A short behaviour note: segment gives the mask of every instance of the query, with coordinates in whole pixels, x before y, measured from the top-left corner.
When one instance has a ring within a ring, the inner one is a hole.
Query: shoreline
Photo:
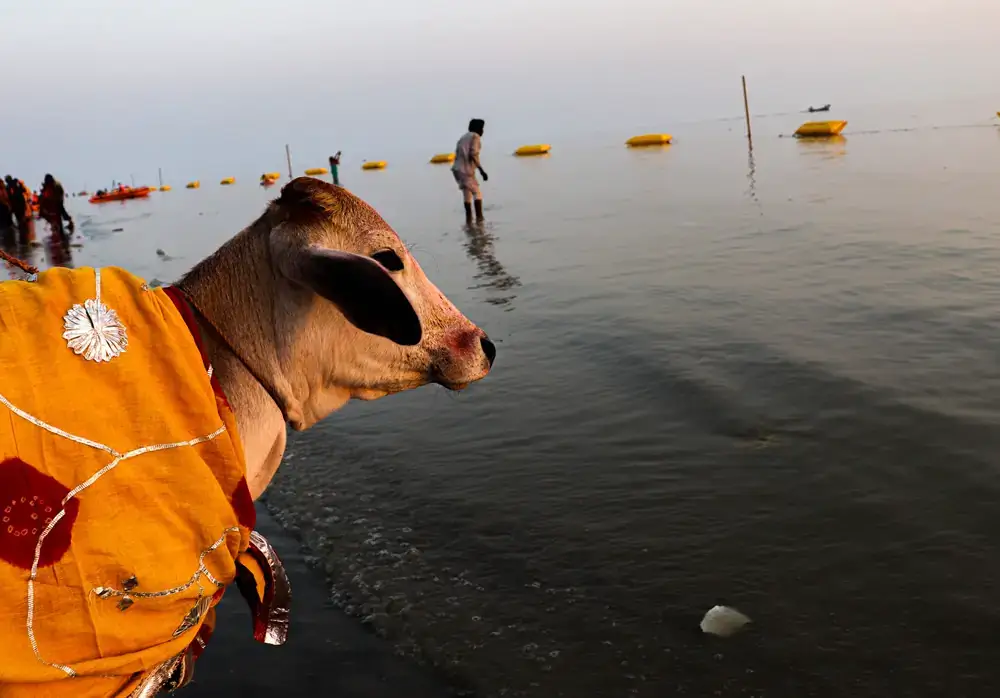
[[[201,658],[196,662],[193,682],[176,693],[184,698],[199,698],[233,693],[246,697],[286,695],[335,695],[339,698],[394,698],[405,695],[409,698],[453,698],[459,694],[429,669],[394,653],[393,647],[334,606],[324,580],[307,564],[301,543],[277,523],[265,506],[258,502],[256,529],[271,542],[285,566],[292,588],[291,620],[288,640],[284,646],[268,646],[254,641],[248,608],[236,588],[229,589],[218,607],[216,629]]]

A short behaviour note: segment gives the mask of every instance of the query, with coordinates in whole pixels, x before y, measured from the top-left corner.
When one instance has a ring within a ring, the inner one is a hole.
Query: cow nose
[[[496,348],[493,342],[487,337],[484,336],[480,338],[481,346],[486,356],[491,368],[493,364],[496,354]]]

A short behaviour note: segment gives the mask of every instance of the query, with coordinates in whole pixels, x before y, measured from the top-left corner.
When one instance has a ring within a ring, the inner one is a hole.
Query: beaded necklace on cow
[[[278,408],[282,415],[284,421],[288,423],[288,418],[283,401],[278,399],[277,392],[271,383],[259,375],[243,357],[240,352],[236,350],[223,333],[215,324],[198,306],[191,298],[189,294],[176,284],[171,287],[181,294],[184,299],[208,328],[215,334],[217,338],[224,346],[244,367],[253,379],[261,386]]]

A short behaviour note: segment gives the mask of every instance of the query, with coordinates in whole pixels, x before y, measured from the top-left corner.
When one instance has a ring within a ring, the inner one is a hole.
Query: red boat
[[[120,187],[113,190],[96,194],[89,199],[89,202],[93,204],[117,201],[122,201],[130,199],[143,198],[148,196],[152,190],[150,187],[140,187],[136,188],[128,187]]]

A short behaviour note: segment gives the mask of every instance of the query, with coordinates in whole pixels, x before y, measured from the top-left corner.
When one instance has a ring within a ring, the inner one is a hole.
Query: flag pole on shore
[[[745,74],[742,78],[743,98],[744,102],[748,141],[750,150],[752,150],[752,134],[747,92],[746,81]]]
[[[286,151],[286,157],[288,166],[289,176],[290,180],[294,178],[291,161],[290,154],[290,149],[287,143],[285,147]]]

